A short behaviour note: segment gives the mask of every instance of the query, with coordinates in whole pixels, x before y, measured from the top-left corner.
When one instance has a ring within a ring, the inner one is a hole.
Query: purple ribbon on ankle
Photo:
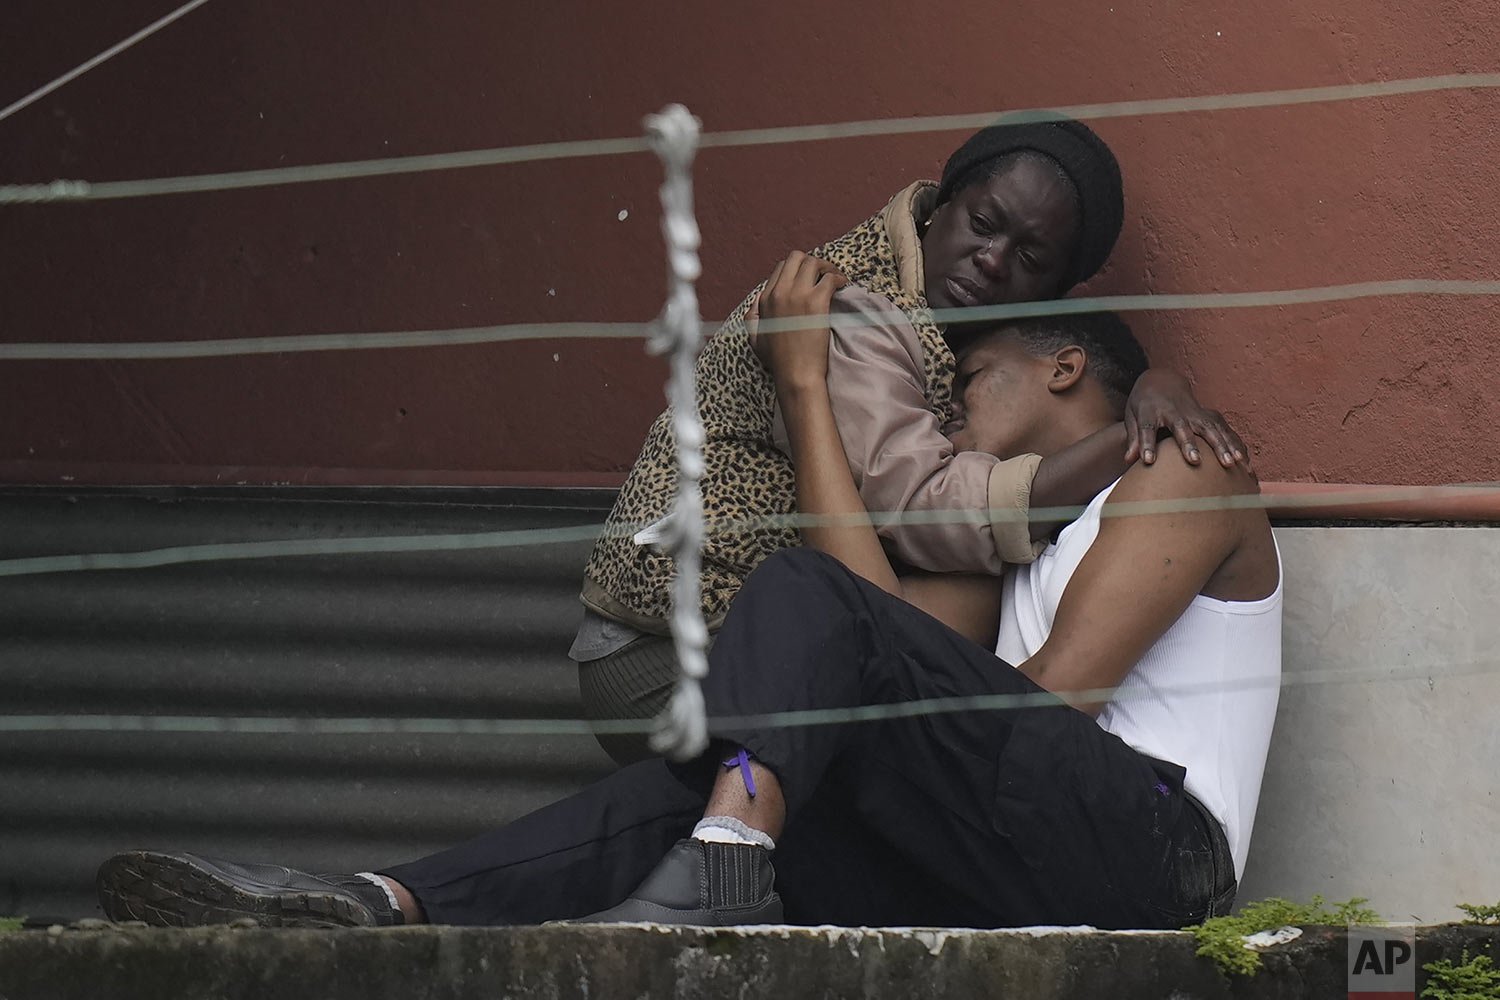
[[[740,748],[737,754],[721,762],[723,767],[731,767],[738,766],[748,794],[752,799],[756,796],[757,790],[749,764],[750,756],[745,748]]]

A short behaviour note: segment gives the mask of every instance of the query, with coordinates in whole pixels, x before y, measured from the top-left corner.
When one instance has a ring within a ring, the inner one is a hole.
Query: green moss
[[[737,955],[744,940],[741,935],[730,933],[721,933],[713,936],[706,942],[705,949],[710,956],[728,958]]]
[[[1466,949],[1457,965],[1446,959],[1425,964],[1423,968],[1429,975],[1428,983],[1420,995],[1425,1000],[1500,1000],[1500,969],[1496,969],[1489,955],[1477,955],[1471,959]]]
[[[24,918],[18,917],[0,917],[0,932],[21,930]]]
[[[1243,936],[1287,926],[1371,924],[1380,922],[1378,914],[1363,906],[1366,898],[1355,898],[1343,903],[1327,904],[1321,895],[1316,895],[1305,905],[1278,898],[1272,898],[1246,905],[1238,914],[1210,919],[1197,926],[1188,928],[1198,942],[1197,955],[1212,959],[1225,974],[1251,975],[1261,967],[1261,957],[1258,952],[1244,946]]]
[[[1466,914],[1465,923],[1470,923],[1488,925],[1500,924],[1500,904],[1486,905],[1463,903],[1458,903],[1457,908]]]

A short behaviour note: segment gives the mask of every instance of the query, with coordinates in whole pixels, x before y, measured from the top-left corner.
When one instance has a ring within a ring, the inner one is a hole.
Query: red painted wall
[[[136,178],[636,134],[644,113],[682,100],[713,130],[1322,85],[1499,68],[1500,22],[1488,0],[1264,0],[1076,0],[1055,4],[932,3],[584,4],[325,2],[213,3],[0,125],[0,182]],[[0,207],[0,340],[125,341],[439,328],[511,322],[648,319],[664,293],[654,158],[639,155],[223,193],[72,205]],[[664,368],[635,342],[572,341],[475,347],[150,362],[0,362],[0,480],[12,482],[616,482],[661,403]],[[1095,293],[1237,291],[1399,278],[1499,278],[1500,91],[1462,91],[1350,103],[1100,121],[1122,161],[1129,201],[1125,234]],[[1255,444],[1267,479],[1421,483],[1500,479],[1497,339],[1489,300],[1409,298],[1234,312],[1136,315],[1157,362],[1183,367]],[[788,247],[812,245],[869,215],[912,176],[933,175],[961,133],[704,151],[696,172],[706,271],[700,288],[706,316],[723,315]],[[172,9],[175,0],[25,0],[8,4],[0,48],[0,106]]]

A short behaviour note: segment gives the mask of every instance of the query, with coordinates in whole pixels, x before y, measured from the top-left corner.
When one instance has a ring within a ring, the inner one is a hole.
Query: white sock
[[[368,880],[381,888],[386,896],[392,911],[399,914],[403,912],[393,891],[383,878],[371,872],[358,872],[353,875]]]
[[[692,831],[692,838],[709,843],[722,843],[760,846],[771,852],[775,849],[775,842],[768,834],[754,828],[735,818],[723,816],[709,816],[701,820]]]

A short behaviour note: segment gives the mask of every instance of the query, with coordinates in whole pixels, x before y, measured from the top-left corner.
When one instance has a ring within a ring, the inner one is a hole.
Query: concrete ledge
[[[1055,998],[1244,998],[1346,998],[1346,934],[1342,928],[1309,928],[1298,940],[1266,951],[1263,969],[1252,978],[1226,979],[1209,960],[1197,958],[1190,934],[1162,932],[1099,932],[1081,928],[998,931],[808,928],[709,930],[631,926],[614,927],[420,928],[336,931],[212,928],[165,930],[111,926],[104,929],[23,931],[0,935],[0,996],[7,1000],[214,998],[218,1000],[307,997],[337,1000],[395,996],[417,1000],[488,998],[734,997],[738,1000],[865,997],[882,998],[947,996],[1051,1000]],[[1418,929],[1417,963],[1460,957],[1460,952],[1500,954],[1500,927],[1437,925]]]

